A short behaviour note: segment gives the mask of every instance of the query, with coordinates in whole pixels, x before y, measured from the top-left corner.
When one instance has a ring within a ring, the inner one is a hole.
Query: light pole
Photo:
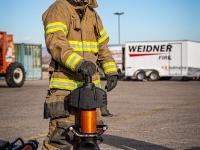
[[[120,16],[125,14],[123,13],[125,12],[117,12],[113,14],[118,16],[118,44],[122,43],[121,42],[120,37]]]

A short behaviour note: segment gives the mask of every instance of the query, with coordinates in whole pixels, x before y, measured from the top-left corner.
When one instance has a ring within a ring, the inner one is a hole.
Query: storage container
[[[40,44],[32,44],[22,43],[18,43],[16,44],[15,45],[15,51],[16,61],[22,63],[25,69],[26,75],[26,80],[41,80],[42,78],[42,66],[41,62],[42,56],[42,45]]]

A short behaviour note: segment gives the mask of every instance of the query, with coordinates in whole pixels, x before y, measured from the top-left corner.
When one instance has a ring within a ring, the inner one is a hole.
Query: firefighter
[[[101,87],[99,72],[99,67],[102,68],[107,78],[107,82],[106,87],[108,92],[117,86],[117,69],[116,64],[112,57],[107,45],[109,40],[109,37],[104,28],[100,18],[94,9],[98,6],[96,0],[56,0],[56,2],[49,7],[43,15],[43,21],[45,32],[45,38],[48,51],[52,57],[49,69],[50,76],[49,83],[49,91],[45,101],[44,114],[44,118],[50,118],[49,133],[43,143],[43,150],[48,150],[71,149],[73,144],[72,140],[73,138],[69,132],[68,136],[64,135],[62,131],[60,130],[61,126],[66,128],[73,124],[79,123],[76,117],[78,112],[72,108],[68,107],[66,103],[69,98],[70,91],[72,91],[83,84],[84,76],[88,75],[92,77],[93,82],[97,87]],[[101,123],[100,111],[98,108],[97,120]]]

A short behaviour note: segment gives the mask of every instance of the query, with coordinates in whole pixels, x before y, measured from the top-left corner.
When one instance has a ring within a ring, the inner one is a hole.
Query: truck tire
[[[160,77],[158,72],[156,71],[152,71],[149,76],[149,80],[151,81],[155,81],[159,80]]]
[[[136,79],[139,81],[143,81],[146,77],[145,72],[143,71],[138,71],[136,75]]]
[[[15,63],[11,63],[8,68],[7,70],[6,77],[6,81],[8,86],[11,87],[22,87],[24,83],[25,77],[25,70],[22,64],[17,62],[13,62]]]

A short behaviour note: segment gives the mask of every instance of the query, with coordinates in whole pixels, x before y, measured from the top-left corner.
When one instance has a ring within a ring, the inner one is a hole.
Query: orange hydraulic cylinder
[[[97,132],[97,124],[96,126],[97,116],[96,109],[92,110],[81,110],[81,132],[87,134],[93,134]]]

